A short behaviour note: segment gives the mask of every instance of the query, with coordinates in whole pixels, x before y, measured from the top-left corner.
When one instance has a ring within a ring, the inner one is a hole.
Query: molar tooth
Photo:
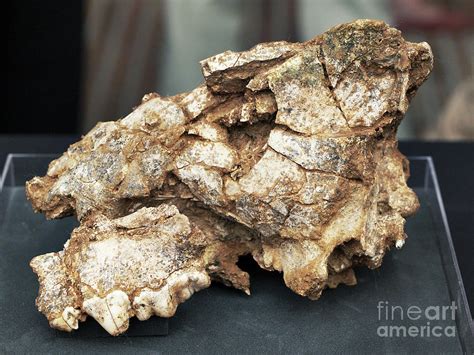
[[[73,330],[66,322],[62,316],[59,316],[59,317],[52,319],[49,323],[51,327],[56,329],[68,332],[70,332]]]
[[[144,321],[154,315],[167,318],[171,317],[176,313],[177,304],[170,295],[169,287],[166,285],[157,291],[146,289],[142,290],[139,295],[134,298],[134,307],[137,318]]]
[[[62,318],[64,321],[71,329],[76,330],[78,329],[78,321],[81,315],[81,311],[72,307],[66,307],[63,312],[62,314]]]
[[[128,328],[129,318],[130,302],[127,295],[123,291],[117,290],[110,293],[104,298],[102,298],[95,296],[84,301],[84,310],[98,322],[110,335],[117,335],[124,332]]]
[[[133,308],[137,317],[141,320],[147,320],[152,314],[162,317],[171,317],[175,314],[178,304],[183,302],[190,298],[195,291],[198,291],[210,285],[210,278],[206,273],[197,271],[185,271],[180,274],[173,275],[161,289],[157,290],[144,289],[133,299]]]

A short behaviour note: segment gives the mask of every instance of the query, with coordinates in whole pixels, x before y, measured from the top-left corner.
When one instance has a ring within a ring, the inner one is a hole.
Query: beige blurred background
[[[407,39],[414,41],[428,41],[432,47],[435,57],[435,70],[413,101],[406,119],[400,129],[400,138],[423,139],[474,140],[474,33],[473,28],[474,0],[460,0],[248,0],[88,0],[85,4],[83,46],[83,72],[81,82],[81,110],[80,129],[84,133],[98,122],[120,118],[130,112],[146,92],[157,92],[161,95],[171,95],[192,89],[202,81],[199,64],[200,60],[226,50],[245,50],[260,42],[276,40],[302,41],[307,40],[337,24],[360,18],[381,19],[401,29]]]

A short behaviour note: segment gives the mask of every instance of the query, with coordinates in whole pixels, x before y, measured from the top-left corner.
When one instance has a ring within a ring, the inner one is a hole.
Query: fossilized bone
[[[36,303],[54,327],[70,331],[85,314],[93,315],[112,335],[126,331],[130,315],[145,319],[151,315],[172,316],[177,304],[191,295],[193,291],[208,286],[210,277],[249,292],[248,276],[235,265],[239,255],[250,253],[263,269],[282,271],[286,285],[299,294],[316,300],[325,287],[336,287],[339,283],[356,284],[353,266],[379,267],[387,249],[404,245],[404,218],[418,210],[418,198],[407,186],[408,162],[397,149],[396,131],[411,98],[431,71],[433,62],[430,46],[406,42],[398,31],[379,21],[359,20],[334,27],[322,35],[303,43],[278,42],[261,44],[244,53],[224,52],[201,62],[205,83],[190,92],[170,97],[148,94],[133,112],[119,121],[100,123],[61,157],[51,163],[46,176],[34,178],[27,183],[27,194],[35,209],[53,219],[76,213],[81,223],[63,252],[37,257],[31,262],[40,279],[41,291]],[[105,274],[111,280],[103,281],[102,260],[111,250],[115,251]],[[173,218],[180,230],[165,230]],[[154,276],[153,280],[139,277],[145,270]],[[116,275],[129,275],[125,281],[115,280]],[[88,279],[81,276],[85,268],[90,271]],[[149,306],[158,297],[158,307]],[[183,266],[172,263],[178,258]],[[132,261],[136,267],[126,269]]]
[[[234,265],[239,255],[250,250],[251,232],[247,242],[243,237],[246,233],[245,229],[217,218],[207,211],[196,208],[190,214],[190,218],[180,213],[174,205],[162,204],[157,207],[144,207],[122,218],[110,219],[100,214],[96,214],[74,230],[63,251],[35,257],[31,262],[32,269],[38,274],[41,286],[37,302],[38,307],[47,317],[52,327],[67,331],[78,329],[78,320],[84,320],[86,314],[97,320],[110,334],[117,335],[128,329],[128,319],[135,314],[142,321],[152,316],[171,317],[175,313],[177,305],[190,297],[194,292],[210,285],[210,275],[214,275],[236,287],[249,292],[248,275],[235,268],[235,273],[229,273],[233,267],[225,267],[225,263],[230,262]],[[240,233],[237,241],[232,234],[236,232]]]

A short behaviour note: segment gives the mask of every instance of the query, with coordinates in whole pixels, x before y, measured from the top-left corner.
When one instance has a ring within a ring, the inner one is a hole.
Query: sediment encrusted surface
[[[316,300],[324,288],[356,283],[353,267],[361,265],[378,268],[386,251],[392,246],[401,247],[406,237],[404,231],[405,218],[418,210],[417,196],[407,187],[408,162],[397,149],[396,131],[411,98],[432,69],[433,60],[429,45],[406,42],[398,31],[379,21],[361,20],[335,27],[305,43],[276,42],[260,44],[248,51],[239,53],[229,51],[201,61],[205,82],[193,91],[170,97],[148,94],[133,112],[119,121],[100,123],[61,157],[51,163],[46,176],[34,178],[27,183],[27,194],[35,209],[51,219],[76,214],[81,223],[62,252],[43,255],[33,259],[32,266],[39,277],[41,286],[37,304],[52,326],[64,330],[77,329],[77,322],[89,313],[113,335],[126,331],[131,315],[146,320],[150,315],[173,316],[176,306],[195,291],[208,286],[211,278],[249,293],[249,277],[235,265],[239,255],[251,254],[262,268],[281,271],[286,285],[300,295]]]
[[[225,252],[227,260],[234,262],[240,253],[249,251],[251,238],[245,239],[246,229],[240,228],[238,241],[233,240],[233,234],[238,228],[233,228],[232,223],[218,220],[208,211],[195,211],[190,219],[179,212],[176,206],[162,203],[159,207],[144,207],[124,217],[110,219],[101,214],[96,214],[74,230],[63,251],[37,256],[31,262],[32,269],[38,274],[41,286],[37,301],[38,309],[46,315],[52,327],[67,331],[78,329],[78,322],[89,315],[99,322],[110,334],[117,335],[127,330],[130,316],[136,316],[143,321],[154,315],[165,317],[173,316],[179,303],[185,302],[194,292],[210,286],[210,276],[214,275],[249,293],[248,274],[234,275],[227,272],[231,269],[222,269],[219,262]],[[199,217],[198,223],[192,221]],[[213,230],[208,229],[212,224]]]

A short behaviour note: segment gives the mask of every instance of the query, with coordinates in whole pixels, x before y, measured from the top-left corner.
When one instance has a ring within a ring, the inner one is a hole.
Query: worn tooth
[[[128,329],[129,321],[130,302],[126,293],[117,289],[108,294],[104,299],[97,296],[84,300],[83,306],[85,311],[92,317],[111,335],[119,335]]]
[[[57,329],[63,331],[70,332],[74,330],[74,328],[70,327],[67,322],[66,322],[62,316],[50,320],[49,323],[52,328]]]
[[[157,291],[146,289],[141,290],[139,294],[134,298],[133,305],[136,315],[139,320],[144,320],[149,319],[153,314],[162,317],[171,317],[175,314],[177,305],[173,303],[168,287],[164,286],[163,288]]]
[[[177,306],[191,297],[193,293],[210,286],[210,279],[207,273],[198,271],[189,270],[172,275],[166,282],[166,284],[159,290],[144,289],[134,298],[133,305],[137,317],[141,320],[145,320],[154,315],[162,317],[171,317],[175,314]]]
[[[78,319],[79,321],[81,315],[81,311],[72,307],[66,307],[62,314],[62,318],[67,325],[72,329],[77,330],[78,328]]]

